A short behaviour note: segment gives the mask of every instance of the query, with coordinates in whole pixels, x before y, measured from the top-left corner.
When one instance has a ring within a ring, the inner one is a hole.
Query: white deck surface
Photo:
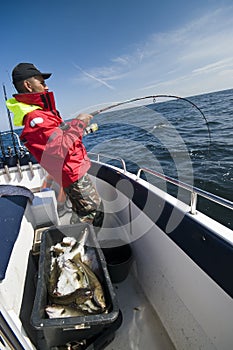
[[[108,350],[173,350],[175,349],[169,338],[158,317],[151,307],[148,301],[142,291],[133,274],[129,274],[126,280],[118,284],[113,284],[117,292],[117,297],[120,309],[123,315],[123,322],[119,329],[116,331],[115,338],[105,349]]]

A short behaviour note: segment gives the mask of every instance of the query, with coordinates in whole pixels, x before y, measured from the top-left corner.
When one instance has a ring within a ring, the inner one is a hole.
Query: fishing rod
[[[16,155],[18,155],[17,149],[15,141],[14,136],[13,126],[10,113],[9,109],[7,108],[8,119],[11,133],[11,136],[13,144],[14,150]],[[5,101],[7,101],[7,97],[5,85],[3,83],[3,89]]]
[[[106,111],[107,111],[113,108],[124,105],[130,103],[146,99],[153,99],[153,102],[155,102],[156,98],[174,98],[180,100],[186,101],[199,111],[204,120],[208,131],[209,141],[209,148],[211,144],[211,135],[209,126],[208,121],[203,112],[195,103],[186,98],[174,95],[162,94],[158,94],[156,95],[152,95],[141,97],[129,99],[121,102],[119,102],[95,111],[91,113],[90,114],[94,116]]]
[[[9,109],[6,107],[7,108],[7,112],[9,124],[10,128],[11,136],[13,144],[13,146],[16,158],[18,170],[20,174],[21,178],[22,176],[22,172],[21,170],[19,157],[17,148],[14,136],[14,133],[13,126]],[[5,101],[7,101],[7,97],[5,85],[3,83],[3,89]]]
[[[4,160],[5,162],[6,155],[4,146],[3,142],[2,133],[0,130],[0,144],[1,152]]]

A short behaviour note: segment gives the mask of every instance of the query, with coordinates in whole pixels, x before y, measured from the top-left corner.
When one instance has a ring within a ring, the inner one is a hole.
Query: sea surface
[[[141,168],[149,168],[156,171],[229,200],[233,202],[233,89],[231,89],[185,98],[187,99],[161,97],[147,99],[123,104],[120,109],[111,109],[94,117],[93,122],[97,123],[99,127],[98,131],[83,138],[84,143],[88,151],[112,156],[109,158],[102,156],[103,160],[116,165],[121,165],[121,161],[111,158],[123,158],[126,162],[127,169],[135,173]],[[220,208],[218,204],[209,203],[204,199],[198,198],[198,207],[212,217],[216,218],[226,226],[233,228],[233,212],[228,209]],[[174,187],[144,172],[142,176],[175,196],[188,202],[190,197],[186,191],[179,191]],[[19,128],[16,133],[21,134]]]
[[[233,201],[233,89],[190,97],[187,97],[188,101],[180,99],[169,98],[161,98],[151,99],[123,105],[124,109],[120,110],[110,110],[95,117],[93,121],[98,123],[99,129],[96,133],[86,136],[84,142],[88,151],[114,155],[122,158],[126,161],[127,169],[136,173],[139,167],[146,167],[224,198]],[[227,226],[233,228],[233,212],[214,203],[210,203],[204,199],[198,198],[198,207],[212,217],[216,218]],[[186,191],[182,192],[160,180],[159,181],[145,173],[146,178],[168,192],[189,203],[190,197]],[[142,101],[147,105],[139,105]],[[115,161],[116,166],[120,163]]]

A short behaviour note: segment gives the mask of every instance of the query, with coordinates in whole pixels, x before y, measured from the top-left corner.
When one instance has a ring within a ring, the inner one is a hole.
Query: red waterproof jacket
[[[17,120],[16,125],[20,125],[20,121],[24,127],[20,138],[24,143],[30,152],[47,172],[54,177],[55,181],[64,187],[68,187],[72,183],[79,179],[86,173],[90,166],[90,161],[82,141],[83,132],[86,125],[83,121],[75,119],[70,122],[64,122],[61,118],[55,106],[54,96],[52,92],[45,92],[43,93],[35,93],[17,94],[11,99],[7,100],[7,106],[14,114],[14,120]]]

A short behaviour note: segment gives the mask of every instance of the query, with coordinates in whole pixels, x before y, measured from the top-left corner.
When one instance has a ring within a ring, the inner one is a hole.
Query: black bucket
[[[127,277],[129,273],[132,263],[133,259],[132,252],[130,245],[124,241],[117,239],[119,240],[112,240],[100,241],[99,243],[102,249],[107,265],[108,270],[112,283],[118,283],[124,281]]]

